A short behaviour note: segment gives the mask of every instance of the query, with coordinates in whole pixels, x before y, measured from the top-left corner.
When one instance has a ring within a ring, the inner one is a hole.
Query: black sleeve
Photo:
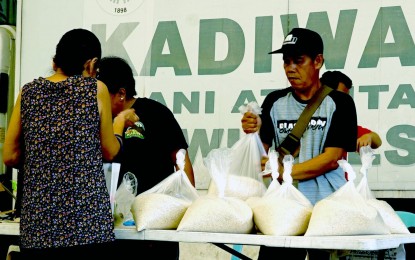
[[[356,109],[354,101],[350,95],[337,91],[333,91],[329,94],[332,98],[336,105],[336,109],[333,115],[332,120],[328,134],[325,144],[325,147],[339,147],[344,149],[348,152],[353,152],[356,150],[357,132],[357,116]]]
[[[273,144],[273,140],[275,145],[275,129],[274,124],[272,120],[270,112],[272,107],[277,100],[281,97],[286,95],[287,93],[291,91],[291,87],[283,89],[279,90],[276,90],[268,94],[264,100],[262,106],[261,105],[262,110],[260,116],[262,121],[262,125],[260,131],[260,137],[263,143],[267,144],[270,148]]]

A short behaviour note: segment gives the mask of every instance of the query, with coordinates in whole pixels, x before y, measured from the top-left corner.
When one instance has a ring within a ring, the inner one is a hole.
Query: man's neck
[[[321,84],[319,83],[315,85],[305,89],[295,90],[295,94],[296,94],[298,98],[304,101],[306,101],[310,100],[321,86]]]

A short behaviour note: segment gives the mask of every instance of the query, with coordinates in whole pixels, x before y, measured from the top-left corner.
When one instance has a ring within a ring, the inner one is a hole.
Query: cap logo
[[[283,43],[283,45],[290,44],[296,44],[298,38],[293,36],[294,35],[290,34],[288,35],[287,35]]]

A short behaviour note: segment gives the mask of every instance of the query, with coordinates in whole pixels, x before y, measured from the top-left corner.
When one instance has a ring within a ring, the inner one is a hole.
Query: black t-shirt
[[[124,129],[123,139],[124,143],[123,151],[117,156],[116,161],[121,163],[120,175],[118,185],[120,185],[125,172],[132,172],[137,178],[137,194],[138,194],[151,188],[176,171],[174,167],[176,158],[174,153],[180,149],[187,149],[188,145],[181,128],[171,111],[164,105],[154,100],[146,98],[138,98],[132,106],[140,119],[134,128],[130,128]]]

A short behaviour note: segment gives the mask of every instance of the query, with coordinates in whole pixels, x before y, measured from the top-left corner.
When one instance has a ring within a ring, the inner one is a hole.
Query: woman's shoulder
[[[95,79],[95,82],[97,86],[97,89],[98,95],[104,92],[104,93],[108,93],[109,96],[109,92],[108,88],[105,83],[99,80]]]
[[[42,77],[38,77],[29,82],[25,83],[22,87],[22,93],[24,97],[26,94],[39,91],[39,87],[46,86],[44,85],[50,84],[48,80],[46,78]]]

